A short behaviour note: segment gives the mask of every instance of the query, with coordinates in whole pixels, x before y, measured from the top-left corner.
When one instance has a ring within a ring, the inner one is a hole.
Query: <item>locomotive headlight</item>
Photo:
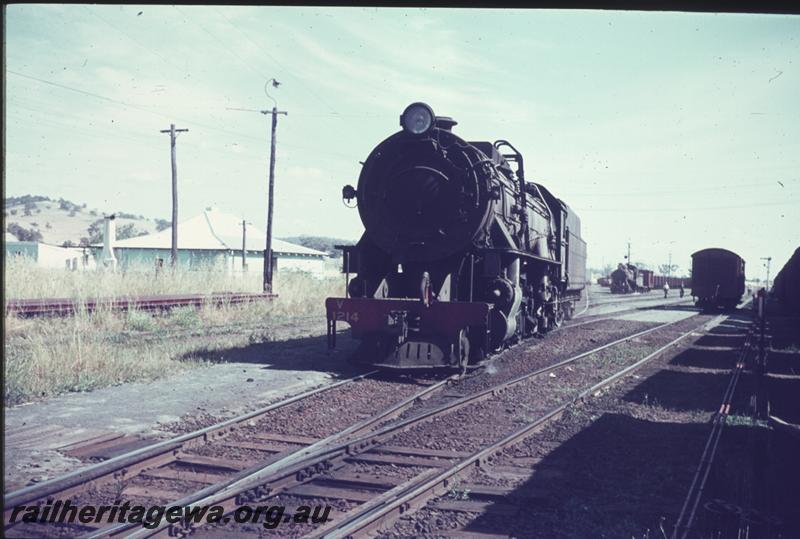
[[[414,135],[420,135],[426,133],[433,127],[435,117],[431,107],[424,103],[418,102],[411,104],[405,109],[400,118],[400,124],[405,131]]]

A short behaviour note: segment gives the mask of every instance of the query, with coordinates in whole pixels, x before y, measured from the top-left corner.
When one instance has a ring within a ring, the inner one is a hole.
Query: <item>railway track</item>
[[[208,495],[219,498],[231,508],[249,494],[269,492],[292,487],[288,495],[308,496],[345,485],[368,489],[357,494],[359,504],[376,495],[375,488],[378,484],[395,488],[391,480],[364,480],[348,476],[345,470],[342,477],[330,476],[320,484],[305,485],[312,478],[345,465],[348,458],[417,425],[493,398],[524,382],[570,365],[579,360],[672,325],[668,323],[618,339],[526,375],[469,395],[456,395],[442,392],[456,377],[449,377],[416,391],[406,391],[380,412],[365,418],[351,417],[352,421],[345,429],[337,428],[326,436],[307,436],[265,429],[263,420],[281,409],[304,404],[313,397],[335,400],[336,393],[372,377],[374,372],[306,393],[238,418],[119,456],[61,478],[6,495],[6,508],[34,503],[45,499],[74,497],[88,504],[93,500],[87,492],[119,489],[126,497],[173,502],[179,505],[207,502]],[[437,450],[401,445],[396,447],[384,446],[377,457],[360,457],[362,464],[378,466],[414,466],[440,464],[466,456],[464,451]],[[102,530],[82,529],[94,536],[120,536],[132,531],[129,527]],[[415,409],[417,414],[387,427],[374,429],[409,409]],[[375,387],[373,394],[385,392],[389,386]],[[426,398],[437,403],[427,406],[418,402]],[[574,325],[584,325],[602,321],[596,318]],[[215,456],[215,448],[224,447],[225,451]],[[252,482],[262,482],[253,491]],[[6,532],[15,532],[19,528],[9,527]],[[83,454],[91,454],[91,449],[84,448]],[[430,399],[438,390],[439,398]],[[106,442],[98,440],[99,449]]]
[[[588,300],[588,305],[579,316],[585,316],[586,311],[607,308],[616,305],[622,305],[626,304],[637,305],[641,304],[643,308],[647,308],[647,304],[652,303],[655,305],[676,305],[686,303],[693,303],[692,296],[686,296],[682,298],[675,296],[665,298],[652,294],[607,295],[603,294],[598,294],[594,295],[590,294]]]
[[[237,322],[226,324],[207,325],[200,328],[192,327],[166,328],[155,330],[94,333],[83,338],[99,342],[105,341],[123,345],[149,343],[154,343],[176,339],[212,339],[221,336],[254,334],[266,330],[283,327],[300,323],[309,325],[317,321],[322,328],[323,322],[318,315],[278,318],[270,323],[260,322]],[[580,314],[575,316],[575,319],[580,318],[580,322],[568,322],[561,328],[556,328],[554,332],[569,327],[576,327],[583,324],[599,320],[606,320],[626,313],[635,312],[642,309],[654,309],[682,303],[688,303],[689,299],[681,301],[673,301],[648,307],[634,307],[614,311],[613,315],[605,314],[591,314],[591,309],[598,307],[605,307],[611,304],[622,304],[627,302],[608,302],[600,304],[591,304]],[[5,344],[19,347],[34,346],[33,342],[28,339],[11,335],[6,337]],[[73,339],[70,335],[55,339],[51,342],[67,342]],[[348,332],[345,328],[340,332]]]
[[[68,298],[11,299],[6,301],[6,315],[29,316],[58,316],[73,315],[79,311],[93,312],[97,310],[126,311],[134,309],[148,312],[168,310],[179,307],[198,307],[208,304],[213,305],[249,303],[255,301],[268,301],[276,298],[278,294],[262,293],[229,293],[195,294],[184,294],[95,298],[78,299]]]
[[[730,377],[728,385],[725,390],[719,409],[711,421],[711,428],[702,454],[670,539],[688,539],[692,534],[694,525],[697,519],[698,507],[705,494],[705,487],[714,464],[720,439],[730,413],[734,395],[739,379],[744,371],[749,357],[756,353],[753,348],[754,330],[751,326]]]
[[[114,447],[120,447],[120,440],[100,438],[87,445],[74,448],[73,455],[87,457],[113,457],[62,477],[13,492],[4,497],[6,508],[40,502],[48,498],[64,498],[114,485],[130,486],[133,493],[141,493],[132,482],[139,476],[155,480],[192,482],[193,478],[200,479],[194,484],[203,484],[244,473],[250,464],[268,454],[270,459],[280,461],[284,456],[305,454],[317,447],[320,439],[327,445],[338,439],[365,432],[401,413],[422,399],[426,399],[456,380],[455,376],[433,383],[413,394],[408,391],[397,395],[396,402],[378,414],[371,414],[367,419],[353,418],[352,428],[338,429],[327,437],[264,431],[262,420],[281,410],[288,412],[289,407],[314,398],[335,400],[337,395],[360,381],[373,380],[376,373],[371,372],[302,394],[233,419],[192,432],[174,439],[135,449],[129,453],[114,456]],[[239,463],[233,463],[225,457],[218,457],[209,452],[212,442],[226,444],[227,450],[239,451],[237,458],[244,456]],[[607,321],[620,314],[616,312],[614,316],[598,316],[565,324],[561,329],[574,328]],[[459,379],[463,385],[481,375],[481,370]],[[372,394],[377,394],[391,386],[389,381],[387,385],[374,388]],[[638,334],[624,336],[615,342],[619,343],[636,338]],[[256,442],[250,441],[250,435],[255,435]],[[524,344],[511,350],[526,348]],[[492,360],[504,357],[501,353]],[[400,399],[408,393],[408,399]],[[6,511],[6,523],[10,514]],[[443,398],[452,400],[452,395]]]
[[[605,376],[600,380],[576,389],[571,397],[556,405],[536,412],[536,416],[519,428],[501,433],[488,445],[468,451],[460,457],[454,453],[448,463],[437,466],[434,473],[424,473],[370,500],[323,528],[317,530],[308,537],[321,538],[361,537],[387,529],[398,517],[408,514],[426,505],[429,501],[449,493],[456,493],[455,499],[440,499],[434,507],[439,510],[478,513],[503,501],[514,489],[484,485],[468,481],[476,468],[482,469],[484,474],[491,477],[506,475],[523,477],[531,473],[524,465],[516,469],[502,466],[494,467],[491,463],[492,457],[540,430],[547,424],[559,418],[569,406],[579,400],[596,393],[660,355],[697,330],[696,327],[682,333],[635,361]],[[504,400],[506,404],[516,397],[510,390],[513,385],[565,368],[576,361],[621,343],[610,343],[588,353],[537,371],[493,389],[490,398]],[[638,337],[664,329],[674,323],[668,323],[640,333]],[[469,500],[460,499],[459,492],[469,493]],[[451,536],[459,537],[459,530],[453,530]],[[509,391],[511,399],[503,397]],[[374,450],[380,451],[380,446]]]
[[[252,464],[251,456],[270,457],[293,452],[307,445],[313,446],[313,437],[271,431],[264,423],[290,423],[292,408],[309,405],[309,401],[323,397],[328,400],[345,401],[347,394],[359,393],[362,401],[379,395],[389,389],[393,390],[390,406],[362,421],[355,417],[349,427],[335,432],[332,437],[343,436],[370,428],[374,423],[391,418],[413,402],[443,387],[452,377],[420,386],[413,383],[399,383],[377,379],[378,371],[371,371],[348,379],[312,390],[226,421],[197,430],[172,439],[140,447],[52,480],[18,490],[4,497],[6,524],[13,506],[34,504],[50,498],[62,499],[100,489],[111,484],[125,484],[136,478],[144,477],[206,482],[212,477],[217,481],[238,472]],[[67,455],[86,458],[102,458],[115,448],[125,448],[125,440],[101,437],[74,448],[67,448]],[[233,454],[234,458],[217,458],[208,454],[223,449]],[[132,495],[142,490],[135,485],[129,485]]]
[[[127,453],[113,457],[108,460],[49,481],[16,491],[6,497],[6,506],[28,503],[51,496],[72,494],[74,486],[78,491],[89,486],[102,484],[112,474],[116,480],[120,471],[125,475],[134,475],[137,471],[132,465],[144,469],[152,464],[161,465],[163,455],[189,447],[196,441],[214,439],[220,437],[233,430],[239,425],[254,421],[272,411],[374,375],[379,371],[371,371],[346,380],[305,392],[232,419],[191,432],[177,438],[139,448]],[[122,435],[115,437],[102,436],[67,451],[70,456],[81,457],[93,455],[97,458],[103,458],[103,454],[113,454],[115,446],[119,446]],[[167,332],[164,336],[159,332],[139,332],[143,335],[136,335],[136,340],[155,338],[174,338],[186,335]],[[589,324],[600,320],[588,320],[575,325]],[[222,326],[220,330],[231,330],[229,326]],[[423,396],[425,389],[417,397]],[[123,437],[132,441],[132,437]]]

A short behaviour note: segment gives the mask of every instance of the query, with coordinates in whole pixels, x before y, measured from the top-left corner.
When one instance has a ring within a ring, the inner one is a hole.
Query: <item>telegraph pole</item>
[[[169,130],[161,130],[160,133],[170,133],[171,149],[172,195],[172,231],[171,254],[171,263],[174,270],[177,264],[177,230],[178,208],[177,179],[176,150],[176,143],[177,133],[184,132],[188,132],[188,129],[176,129],[175,124],[171,124]]]
[[[272,114],[271,131],[271,137],[269,175],[268,204],[266,242],[264,254],[263,292],[272,292],[273,271],[272,270],[272,234],[273,212],[274,190],[274,176],[276,145],[276,136],[277,118],[279,114],[288,115],[287,111],[278,111],[275,105],[271,111],[260,111],[264,114]]]
[[[243,218],[242,223],[242,272],[243,274],[247,271],[246,252],[246,226],[247,222]]]
[[[628,242],[627,245],[627,263],[629,264],[631,263],[630,252],[630,242]]]
[[[265,115],[272,115],[271,124],[270,155],[268,185],[268,203],[267,220],[266,243],[264,253],[263,288],[263,292],[272,293],[272,288],[273,275],[272,268],[272,232],[273,210],[274,186],[274,176],[276,145],[276,137],[277,119],[278,115],[288,115],[288,111],[279,111],[277,108],[277,103],[273,97],[269,95],[268,89],[270,85],[275,88],[279,87],[281,83],[272,77],[265,85],[265,92],[269,98],[273,101],[274,105],[271,110],[259,110],[236,108],[228,108],[228,110],[234,110],[255,112],[259,112]]]
[[[767,270],[766,279],[766,290],[769,291],[769,277],[770,273],[771,257],[762,257],[761,260],[766,260],[766,266]]]

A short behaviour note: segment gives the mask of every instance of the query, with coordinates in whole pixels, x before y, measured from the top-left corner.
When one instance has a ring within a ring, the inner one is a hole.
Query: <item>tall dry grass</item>
[[[119,297],[124,296],[190,293],[209,293],[230,291],[241,292],[261,292],[261,275],[256,272],[243,275],[229,275],[222,271],[215,271],[211,268],[189,269],[180,267],[173,271],[168,267],[157,274],[152,266],[133,266],[124,270],[113,271],[72,271],[40,267],[26,257],[13,257],[5,260],[5,288],[6,298],[21,299],[53,297],[83,299],[95,297]]]
[[[209,363],[195,360],[194,355],[209,351],[209,345],[219,349],[250,344],[277,337],[268,330],[272,324],[308,317],[312,320],[324,318],[324,298],[342,293],[343,281],[339,278],[315,278],[307,274],[286,272],[275,275],[274,289],[279,295],[278,299],[240,305],[204,306],[200,309],[183,308],[161,315],[135,311],[123,313],[101,310],[91,313],[81,311],[72,317],[23,319],[12,316],[5,316],[4,401],[9,405],[72,391],[84,391],[132,381],[152,380]],[[152,272],[107,273],[48,270],[17,261],[7,261],[5,278],[6,298],[69,297],[78,299],[132,295],[237,291],[261,291],[261,275],[231,277],[211,271],[166,271],[156,279]],[[196,337],[213,334],[222,336],[211,341]]]

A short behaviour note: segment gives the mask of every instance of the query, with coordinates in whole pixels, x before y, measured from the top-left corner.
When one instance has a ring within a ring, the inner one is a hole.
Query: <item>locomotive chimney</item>
[[[103,249],[101,255],[101,260],[104,267],[115,271],[117,263],[113,250],[116,239],[116,233],[115,214],[104,217]]]

